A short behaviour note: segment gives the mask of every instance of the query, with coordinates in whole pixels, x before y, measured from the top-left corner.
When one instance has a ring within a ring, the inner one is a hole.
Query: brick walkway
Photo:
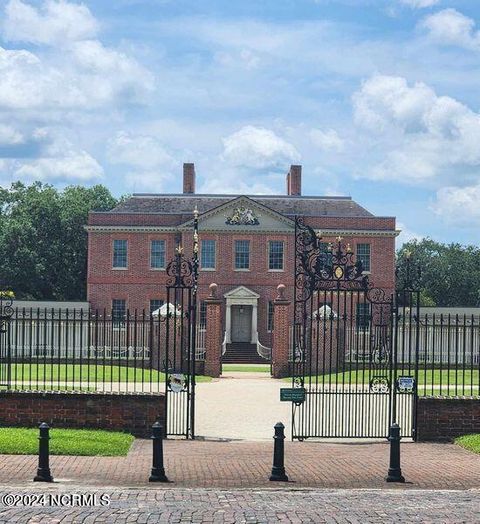
[[[470,491],[452,491],[328,490],[313,491],[307,490],[262,490],[138,489],[98,490],[97,495],[105,493],[110,496],[110,506],[82,507],[26,507],[4,508],[0,502],[0,523],[54,524],[61,523],[89,524],[94,523],[132,523],[143,524],[160,522],[227,523],[233,524],[252,523],[336,523],[341,524],[398,523],[461,523],[480,524],[479,505],[480,492]],[[33,492],[32,488],[17,493],[27,495]],[[51,488],[42,488],[48,493],[57,491]],[[0,500],[6,491],[0,489]]]
[[[227,442],[167,440],[165,444],[166,473],[173,482],[169,487],[260,488],[271,488],[273,484],[268,481],[272,463],[272,443],[262,442]],[[389,447],[387,442],[345,444],[308,442],[286,442],[285,466],[291,480],[286,487],[357,488],[386,488],[384,479],[388,467]],[[474,455],[452,444],[404,443],[402,447],[402,469],[408,482],[404,485],[395,485],[395,489],[461,489],[480,488],[480,455]],[[51,457],[51,467],[54,478],[60,485],[107,486],[147,486],[151,465],[151,441],[138,439],[127,457]],[[0,456],[0,486],[32,486],[31,480],[36,472],[36,456]]]

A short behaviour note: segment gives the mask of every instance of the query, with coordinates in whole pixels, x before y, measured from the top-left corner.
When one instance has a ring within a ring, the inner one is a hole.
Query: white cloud
[[[94,37],[99,29],[99,24],[85,5],[70,3],[63,0],[47,0],[39,9],[20,0],[10,0],[5,8],[5,19],[3,23],[3,33],[6,40],[19,42],[20,41],[35,44],[62,45],[69,41],[81,40]]]
[[[310,137],[314,145],[324,151],[332,151],[341,152],[344,148],[344,141],[338,134],[335,130],[331,129],[324,131],[315,128],[310,131]]]
[[[475,30],[475,21],[452,8],[448,8],[429,16],[421,23],[421,27],[427,31],[429,37],[434,41],[442,45],[455,45],[469,49],[480,50],[480,31]]]
[[[458,187],[452,186],[441,188],[437,193],[436,201],[432,207],[433,211],[438,215],[443,217],[447,223],[458,226],[480,227],[480,184],[464,187]]]
[[[0,109],[38,109],[45,113],[51,109],[77,108],[88,109],[118,102],[140,102],[153,88],[153,76],[135,61],[122,54],[104,47],[98,41],[85,41],[76,43],[62,56],[63,64],[59,65],[26,50],[8,50],[0,47]]]
[[[423,83],[408,84],[405,78],[377,75],[364,82],[361,89],[353,95],[355,123],[369,133],[372,149],[376,147],[382,160],[372,169],[362,175],[375,179],[399,180],[403,182],[428,182],[438,187],[454,179],[457,184],[468,184],[477,177],[480,166],[480,150],[477,145],[480,134],[480,115],[451,97],[437,95],[434,90]]]
[[[135,170],[129,172],[124,176],[125,184],[129,191],[134,192],[172,192],[171,186],[172,186],[173,177],[171,173],[158,170],[148,171],[150,170]]]
[[[166,168],[169,170],[176,165],[174,158],[169,154],[161,143],[152,136],[144,135],[134,135],[123,131],[118,133],[115,137],[108,142],[108,154],[110,162],[117,164],[125,164],[141,168],[148,170],[154,168]]]
[[[424,8],[431,7],[438,4],[440,0],[400,0],[401,3],[410,7],[415,8]]]
[[[236,173],[232,172],[225,176],[218,176],[207,179],[200,189],[200,193],[219,194],[252,195],[269,195],[274,194],[271,187],[266,184],[258,182],[246,182],[238,177]]]
[[[222,156],[225,161],[235,166],[240,166],[261,169],[268,169],[285,168],[289,162],[294,162],[299,161],[300,155],[294,146],[283,139],[270,130],[265,128],[248,125],[243,127],[238,131],[223,139],[224,150]]]
[[[133,169],[128,170],[124,177],[127,187],[133,191],[165,191],[173,180],[175,171],[180,169],[180,163],[170,154],[159,140],[152,136],[146,135],[137,135],[122,131],[108,142],[107,152],[109,160],[112,164],[125,164]]]
[[[88,182],[103,178],[103,169],[100,165],[90,154],[83,150],[77,151],[73,149],[60,152],[59,156],[39,158],[31,162],[24,163],[14,171],[15,176],[20,180],[38,180],[48,182]]]
[[[6,125],[0,124],[0,146],[9,145],[16,145],[24,143],[24,138],[22,134],[13,128]]]
[[[412,240],[422,240],[423,236],[407,227],[404,223],[398,221],[397,225],[397,229],[401,230],[401,232],[396,238],[396,246],[398,250],[403,244],[408,242]]]

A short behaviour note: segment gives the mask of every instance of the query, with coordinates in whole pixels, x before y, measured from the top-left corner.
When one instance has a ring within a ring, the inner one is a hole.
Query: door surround
[[[227,344],[231,343],[231,309],[232,305],[245,306],[252,306],[251,311],[252,311],[251,328],[251,339],[249,343],[256,344],[258,339],[257,325],[258,307],[258,300],[261,296],[245,286],[239,286],[223,295],[226,300],[225,336]]]

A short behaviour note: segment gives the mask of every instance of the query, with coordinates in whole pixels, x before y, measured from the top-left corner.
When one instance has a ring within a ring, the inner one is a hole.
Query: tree
[[[428,238],[419,241],[414,240],[404,244],[397,254],[399,273],[398,283],[400,287],[405,276],[406,266],[406,254],[410,253],[411,266],[414,273],[418,267],[421,271],[417,282],[421,289],[421,301],[422,305],[475,307],[480,305],[480,248],[472,245],[464,246],[457,243],[445,244],[439,243]]]
[[[2,254],[0,261],[0,277],[3,287],[14,290],[17,298],[30,299],[77,300],[85,298],[86,286],[87,235],[84,229],[90,210],[106,211],[115,206],[117,201],[104,186],[99,185],[89,188],[72,186],[60,191],[51,186],[37,182],[29,186],[16,182],[8,189],[0,188],[0,246]]]

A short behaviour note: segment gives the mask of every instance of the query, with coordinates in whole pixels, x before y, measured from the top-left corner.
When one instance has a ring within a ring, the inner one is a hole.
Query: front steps
[[[262,358],[257,352],[257,348],[256,344],[235,342],[226,345],[226,351],[222,359],[222,363],[249,364],[269,364],[268,360]]]

